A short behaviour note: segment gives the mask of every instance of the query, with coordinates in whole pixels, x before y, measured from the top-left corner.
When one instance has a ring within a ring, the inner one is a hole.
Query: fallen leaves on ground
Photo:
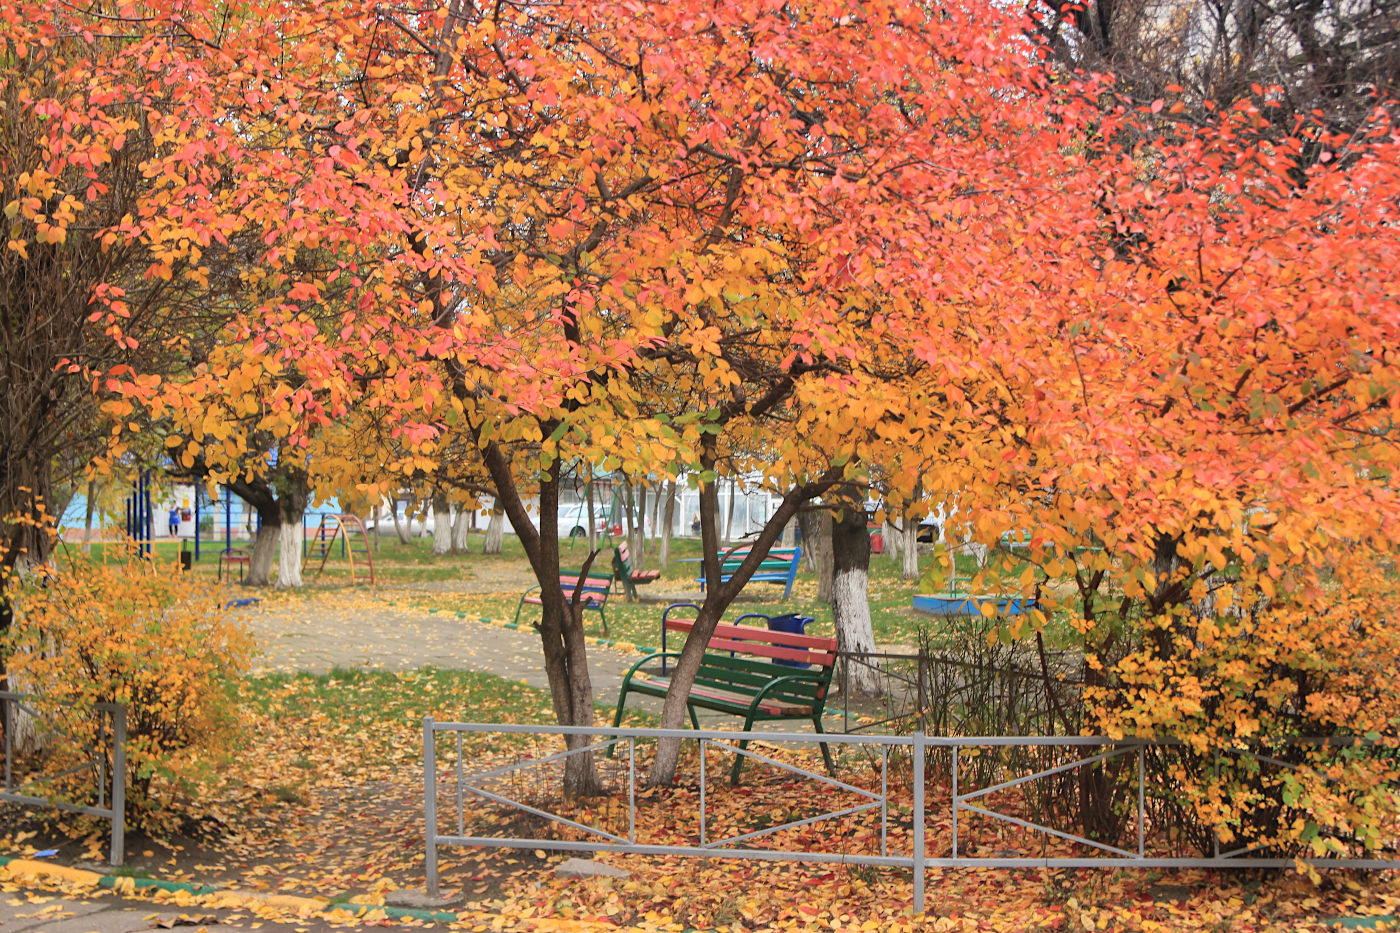
[[[468,930],[831,930],[1228,930],[1320,930],[1333,917],[1400,913],[1400,872],[1329,872],[1316,884],[1296,872],[930,869],[926,916],[911,919],[912,887],[908,871],[833,864],[607,855],[598,858],[633,874],[630,879],[563,880],[552,871],[568,855],[522,850],[452,847],[440,849],[441,884],[466,899],[457,926]],[[224,889],[214,896],[128,887],[129,894],[190,910],[231,909],[253,921],[306,915],[314,907],[282,896],[326,898],[314,911],[337,922],[378,923],[388,918],[374,910],[390,891],[424,887],[422,720],[427,714],[444,721],[549,722],[548,694],[515,681],[464,671],[335,670],[326,675],[266,675],[251,679],[241,699],[250,716],[241,753],[194,805],[203,820],[176,840],[129,840],[129,868],[172,880],[196,881]],[[731,754],[713,745],[706,757],[706,839],[770,830],[751,844],[849,854],[880,853],[880,810],[777,829],[864,801],[861,795],[752,761],[737,788],[726,783]],[[505,797],[627,836],[626,754],[599,762],[610,797],[562,801],[557,765],[504,774],[489,786]],[[465,775],[516,762],[535,762],[556,749],[556,739],[463,734],[459,759],[455,736],[439,735],[439,830],[457,831],[457,762]],[[699,761],[689,743],[679,785],[664,789],[641,788],[649,751],[639,747],[636,837],[641,842],[694,846],[699,840]],[[0,851],[21,856],[58,843],[65,858],[96,860],[105,854],[105,833],[70,820],[18,826],[0,841]],[[960,851],[994,855],[1085,852],[988,818],[960,817]],[[584,832],[462,795],[463,832],[551,839],[584,839]],[[274,601],[258,611],[321,614],[349,627],[372,600],[352,595]],[[912,808],[905,775],[891,758],[889,784],[897,789],[887,815],[889,853],[910,852]],[[841,779],[879,792],[881,756],[867,750],[845,755]],[[928,853],[947,854],[950,836],[946,790],[929,802]],[[819,762],[794,750],[759,746],[761,754],[819,771]],[[1033,816],[1013,794],[981,801],[1013,815]],[[0,875],[0,894],[30,897],[16,879]]]

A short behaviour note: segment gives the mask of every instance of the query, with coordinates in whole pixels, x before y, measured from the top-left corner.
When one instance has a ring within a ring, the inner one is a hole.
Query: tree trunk
[[[737,478],[731,479],[729,493],[728,507],[724,530],[724,542],[726,545],[732,543],[733,539],[733,523],[738,487],[738,483]]]
[[[281,522],[278,589],[298,588],[303,585],[301,570],[304,544],[304,514],[310,498],[309,479],[303,471],[290,467],[277,484],[278,496],[277,504]]]
[[[281,509],[270,484],[263,480],[253,480],[235,479],[226,484],[228,492],[237,496],[253,508],[250,513],[250,525],[254,514],[260,522],[244,582],[248,586],[266,586],[270,584],[270,575],[281,533],[282,519]],[[305,506],[305,498],[302,498],[302,510]]]
[[[445,492],[441,490],[435,490],[432,499],[431,506],[434,523],[432,554],[437,555],[449,554],[452,548],[451,541],[451,527],[452,519],[450,502]]]
[[[804,511],[799,518],[803,537],[803,553],[809,562],[808,567],[818,573],[818,585],[817,598],[819,602],[830,603],[832,598],[832,518],[828,511],[822,509]]]
[[[918,555],[918,541],[919,521],[910,515],[904,519],[902,528],[900,532],[901,542],[901,577],[905,580],[918,580],[920,575]]]
[[[871,549],[867,527],[867,513],[858,507],[860,491],[851,485],[843,489],[842,499],[849,505],[832,524],[832,564],[833,570],[832,593],[833,617],[840,651],[858,653],[876,651],[868,599],[868,573]],[[848,691],[867,696],[882,694],[881,680],[871,657],[864,662],[846,663],[846,683]]]
[[[639,484],[637,488],[637,525],[635,533],[635,545],[632,550],[636,562],[635,568],[640,570],[645,568],[647,552],[646,519],[647,489],[645,485]]]
[[[630,478],[624,476],[622,480],[623,502],[625,514],[623,525],[623,533],[634,558],[637,553],[636,526],[634,518],[635,512],[635,501]]]
[[[48,460],[29,448],[5,450],[4,471],[0,478],[0,527],[3,531],[0,550],[0,643],[9,631],[13,622],[12,588],[16,577],[47,562],[53,543],[51,529],[42,526],[41,517],[50,484],[50,466]],[[0,652],[0,683],[9,689],[4,661],[4,652]]]
[[[588,528],[587,533],[590,552],[598,549],[594,483],[592,473],[593,468],[589,467],[589,478],[587,482],[585,494],[586,498]]]
[[[410,530],[411,532],[411,518],[406,521],[410,528],[405,529],[404,525],[400,522],[397,499],[392,497],[390,500],[390,510],[396,534],[401,545],[407,545],[411,543]]]
[[[89,480],[87,484],[87,491],[85,511],[85,523],[82,550],[83,555],[91,555],[91,536],[97,486],[94,481]]]
[[[481,453],[498,495],[497,502],[511,520],[540,585],[541,610],[540,633],[553,708],[558,724],[585,727],[594,726],[593,691],[587,663],[582,607],[571,593],[568,602],[559,585],[558,488],[560,461],[556,459],[541,478],[539,496],[539,528],[534,527],[505,456],[497,445],[488,442]],[[564,758],[564,793],[569,796],[595,796],[602,792],[592,751],[578,751],[592,743],[589,735],[566,735],[565,746],[573,753]],[[585,573],[598,554],[592,550],[585,562]],[[546,435],[553,428],[545,425]]]
[[[666,484],[666,498],[658,559],[658,565],[664,574],[669,560],[669,552],[673,531],[677,493],[677,482],[673,480]]]
[[[663,482],[652,495],[651,516],[650,527],[651,531],[650,538],[654,543],[660,535],[660,524],[661,502],[662,496],[667,487]]]
[[[469,515],[474,514],[474,510],[459,506],[452,526],[451,551],[455,554],[464,554],[469,552]]]
[[[279,549],[277,589],[299,588],[304,585],[302,574],[302,561],[304,540],[303,513],[297,512],[293,514],[284,514],[279,536]]]
[[[504,526],[504,519],[503,512],[493,506],[489,522],[484,537],[482,554],[501,554],[503,546]]]
[[[244,583],[247,586],[268,586],[271,582],[271,571],[281,533],[280,517],[271,521],[264,517],[257,531]]]
[[[380,528],[382,517],[382,509],[380,505],[375,505],[372,510],[372,520],[374,527],[374,541],[373,546],[376,553],[380,548]]]

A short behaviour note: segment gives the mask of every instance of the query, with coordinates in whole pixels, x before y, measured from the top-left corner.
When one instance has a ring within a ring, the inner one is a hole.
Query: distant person
[[[698,511],[693,514],[691,522],[691,532],[696,535],[700,534],[701,528],[700,513]]]
[[[168,517],[169,536],[173,538],[178,536],[180,523],[180,510],[176,507],[171,507]]]

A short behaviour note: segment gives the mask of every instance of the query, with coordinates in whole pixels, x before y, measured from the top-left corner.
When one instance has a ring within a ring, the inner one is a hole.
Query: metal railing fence
[[[53,808],[90,815],[107,820],[111,826],[110,865],[122,865],[124,858],[126,757],[126,707],[120,704],[96,703],[91,708],[100,715],[91,744],[69,732],[69,738],[78,740],[84,756],[53,773],[45,773],[28,765],[17,747],[18,724],[21,711],[42,724],[44,732],[66,731],[46,717],[35,695],[0,691],[0,729],[3,733],[4,781],[0,801],[28,807]],[[45,786],[83,772],[91,774],[95,804],[80,804],[52,796],[43,796],[39,793]]]
[[[576,727],[437,722],[429,716],[423,726],[427,890],[438,893],[438,849],[446,845],[668,856],[722,857],[771,861],[795,861],[909,869],[913,875],[913,910],[924,911],[926,868],[1250,868],[1295,866],[1299,859],[1257,854],[1258,847],[1244,847],[1193,857],[1150,853],[1149,774],[1143,760],[1148,750],[1183,749],[1182,743],[1086,736],[1043,737],[826,734],[642,728]],[[1116,845],[991,808],[990,795],[1126,756],[1134,760],[1127,803],[1133,810],[1131,846]],[[712,837],[707,809],[712,775],[706,759],[712,748],[754,759],[857,798],[854,804],[717,839]],[[612,748],[626,752],[618,771],[625,776],[626,829],[610,830],[592,826],[484,787],[485,782],[519,775],[528,769],[561,764],[570,756]],[[698,830],[686,844],[651,844],[638,839],[637,742],[674,738],[699,742]],[[880,789],[864,788],[732,743],[743,742],[856,745],[879,750]],[[869,852],[739,847],[764,837],[825,821],[879,813],[878,850]],[[591,744],[467,775],[463,736],[475,734],[592,737]],[[969,758],[969,749],[1047,748],[1068,750],[1074,759],[983,787],[959,788],[960,759]],[[1090,855],[971,854],[959,839],[969,817],[993,820],[1096,852]],[[468,799],[485,800],[573,830],[585,838],[565,839],[468,833]],[[891,818],[904,812],[891,806],[890,755],[897,749],[909,754],[912,766],[909,850],[891,851]],[[948,756],[951,794],[930,807],[926,762],[935,750]],[[1357,857],[1306,858],[1313,867],[1400,869],[1400,858]],[[927,822],[937,815],[951,828],[942,855],[927,854]],[[440,832],[441,760],[449,761],[445,795],[455,816],[450,832]],[[1295,766],[1242,748],[1215,752],[1218,761],[1235,755],[1283,767]],[[448,758],[439,759],[439,742],[449,741]]]

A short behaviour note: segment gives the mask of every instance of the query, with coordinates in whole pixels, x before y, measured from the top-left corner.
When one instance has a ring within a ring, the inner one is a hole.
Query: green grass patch
[[[243,705],[249,716],[248,729],[275,746],[270,752],[285,762],[289,778],[299,771],[317,777],[381,766],[402,767],[421,761],[423,718],[430,715],[439,721],[550,725],[554,722],[549,692],[517,681],[472,671],[425,668],[401,673],[341,668],[326,674],[270,674],[248,678],[241,687]],[[465,744],[496,747],[516,743],[507,735],[466,736]],[[612,709],[599,706],[598,722],[610,721]],[[295,747],[282,746],[275,736],[297,739]],[[271,790],[282,800],[281,785]]]

